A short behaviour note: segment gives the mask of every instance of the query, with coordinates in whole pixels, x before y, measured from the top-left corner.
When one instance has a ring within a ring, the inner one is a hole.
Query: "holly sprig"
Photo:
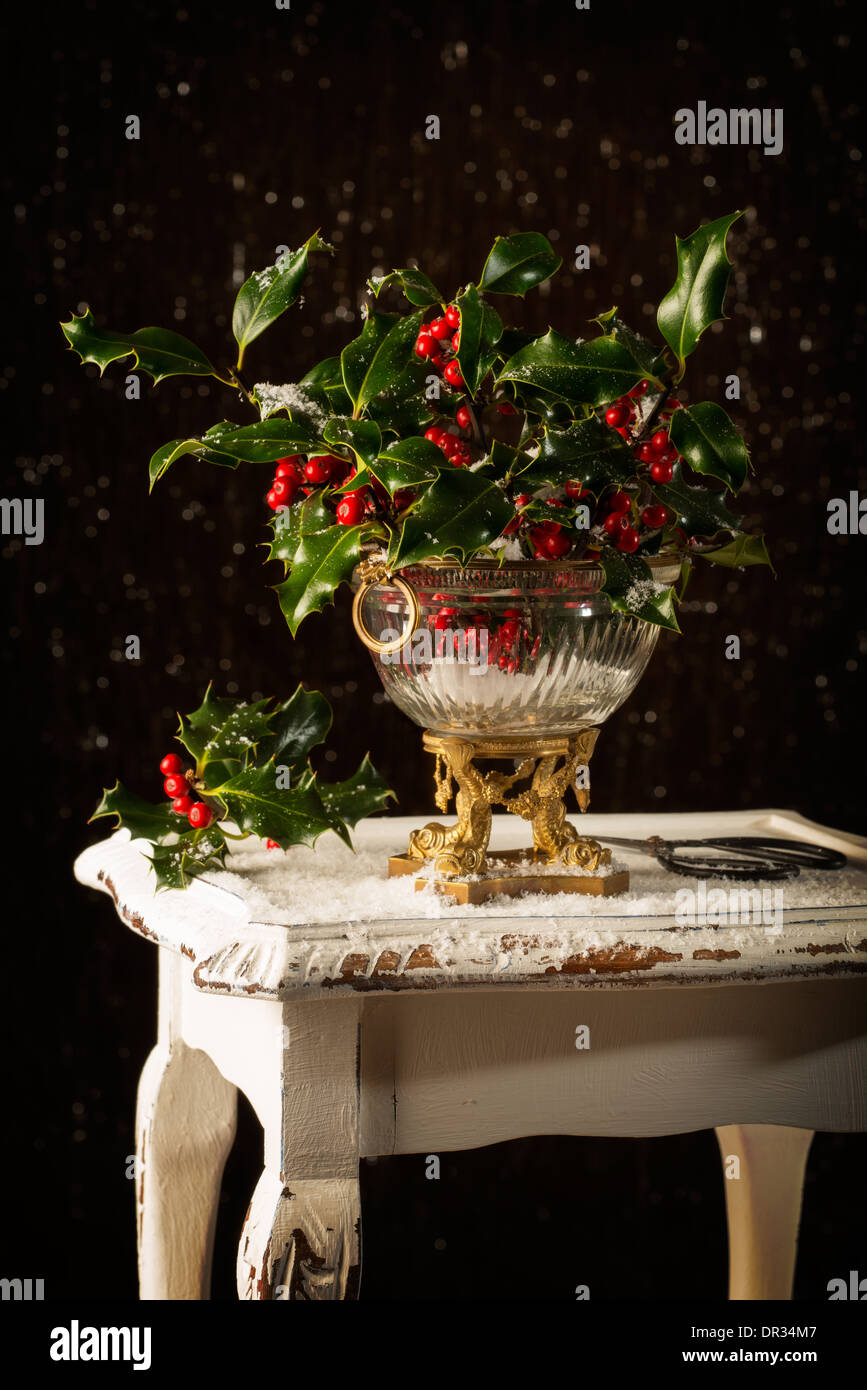
[[[113,815],[116,827],[128,829],[132,838],[149,841],[157,889],[182,889],[206,870],[224,865],[229,842],[255,835],[268,839],[269,847],[285,849],[301,844],[313,847],[321,834],[332,830],[351,848],[350,832],[361,819],[380,809],[393,794],[366,756],[350,779],[326,784],[310,766],[310,752],[326,738],[333,716],[325,696],[300,685],[289,699],[246,702],[215,695],[210,684],[198,709],[180,718],[176,738],[185,754],[169,753],[159,763],[167,799],[160,803],[148,803],[118,782],[104,792],[91,820]]]
[[[176,333],[149,327],[124,336],[98,326],[89,310],[61,326],[72,348],[100,368],[128,356],[157,383],[174,374],[211,375],[259,410],[254,425],[221,420],[199,438],[176,438],[155,451],[148,466],[151,487],[185,454],[224,467],[275,465],[267,502],[273,513],[269,557],[282,563],[284,578],[274,589],[293,636],[306,616],[327,606],[363,556],[378,551],[392,571],[436,559],[523,558],[554,565],[566,558],[598,561],[613,608],[677,631],[673,587],[658,591],[647,559],[660,555],[689,564],[696,555],[723,565],[770,564],[763,536],[743,533],[741,519],[728,505],[745,484],[751,467],[747,445],[723,408],[713,400],[690,404],[681,398],[686,363],[707,327],[722,319],[731,269],[725,241],[740,212],[733,212],[676,241],[677,277],[657,310],[662,346],[629,328],[614,308],[592,320],[598,332],[585,341],[550,329],[536,337],[505,323],[491,298],[521,298],[555,274],[562,261],[546,237],[530,231],[497,238],[478,277],[449,298],[416,266],[370,279],[361,332],[337,354],[315,365],[297,383],[247,385],[241,375],[247,349],[299,299],[311,253],[334,250],[317,235],[241,285],[231,319],[237,350],[234,366],[218,370],[202,350]],[[399,290],[410,312],[381,311],[380,297]]]

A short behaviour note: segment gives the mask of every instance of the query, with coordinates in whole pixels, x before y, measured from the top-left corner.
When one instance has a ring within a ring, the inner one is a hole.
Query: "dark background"
[[[581,335],[585,320],[616,302],[629,323],[652,333],[656,305],[674,278],[674,236],[738,206],[728,323],[705,337],[685,378],[694,399],[721,399],[724,376],[739,373],[743,398],[728,408],[748,435],[756,468],[743,507],[768,533],[777,572],[700,570],[690,587],[679,639],[665,634],[638,690],[604,731],[593,763],[595,811],[781,806],[853,831],[863,830],[863,538],[827,535],[826,500],[866,486],[855,417],[854,363],[864,324],[862,168],[853,4],[706,7],[549,3],[331,5],[152,5],[128,2],[19,8],[7,48],[3,219],[16,235],[7,283],[2,389],[4,496],[44,496],[47,534],[40,548],[4,536],[7,842],[5,929],[21,957],[7,978],[6,1176],[0,1275],[47,1277],[47,1292],[130,1298],[135,1290],[132,1182],[125,1180],[137,1076],[153,1039],[156,951],[121,928],[108,901],[73,884],[72,858],[100,832],[85,827],[102,786],[118,778],[152,798],[177,711],[194,708],[209,678],[228,693],[288,695],[299,679],[326,692],[335,707],[334,772],[347,775],[368,747],[408,813],[431,807],[430,772],[414,725],[381,700],[372,666],[351,632],[346,597],[290,641],[261,563],[268,467],[228,474],[185,459],[147,500],[146,460],[157,445],[221,418],[253,419],[232,393],[174,379],[127,402],[122,363],[98,377],[65,348],[57,323],[85,303],[110,327],[173,326],[227,364],[234,283],[319,227],[338,255],[317,258],[304,300],[248,352],[253,380],[290,381],[356,334],[366,275],[415,258],[446,289],[476,277],[495,234],[535,228],[554,238],[566,266],[546,293],[503,303],[510,321]],[[724,1195],[712,1134],[641,1142],[540,1138],[443,1158],[443,1180],[426,1182],[420,1156],[364,1164],[365,1297],[568,1297],[584,1281],[597,1298],[725,1296]],[[864,1137],[818,1136],[810,1156],[796,1296],[824,1298],[827,1279],[864,1264],[864,1230],[849,1197],[866,1158]],[[785,151],[676,145],[672,114],[703,99],[710,105],[784,108]],[[224,1188],[214,1296],[233,1298],[234,1246],[261,1158],[258,1126],[246,1106]],[[592,269],[569,271],[578,243],[591,245]],[[124,639],[141,637],[141,662],[123,659]],[[124,139],[126,115],[141,116],[141,141]],[[740,635],[742,660],[724,659],[726,635]],[[423,139],[425,116],[441,117],[440,141]]]

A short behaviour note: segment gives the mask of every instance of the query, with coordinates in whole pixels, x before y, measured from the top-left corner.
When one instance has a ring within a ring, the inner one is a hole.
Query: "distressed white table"
[[[732,1299],[790,1298],[805,1161],[813,1132],[867,1129],[864,979],[867,968],[867,841],[813,825],[790,813],[762,811],[696,816],[585,816],[581,828],[596,836],[766,834],[806,838],[843,850],[860,869],[828,889],[829,906],[803,905],[804,885],[787,886],[782,926],[679,927],[666,896],[689,884],[628,856],[639,899],[580,900],[563,896],[536,901],[533,916],[515,909],[439,908],[433,895],[408,896],[408,880],[377,883],[386,853],[402,846],[416,817],[368,821],[356,832],[357,859],[339,850],[295,850],[278,862],[261,851],[236,861],[242,876],[155,895],[143,845],[120,833],[82,853],[75,867],[80,882],[109,892],[124,923],[160,947],[159,1038],[141,1074],[137,1112],[139,1260],[142,1299],[207,1299],[221,1173],[234,1137],[237,1087],[248,1097],[264,1128],[264,1168],[250,1205],[238,1252],[238,1290],[243,1299],[330,1299],[356,1296],[360,1271],[360,1157],[459,1150],[534,1135],[645,1137],[715,1128],[725,1166]],[[261,912],[263,894],[247,885],[272,882],[276,864],[295,912]],[[525,829],[512,817],[496,818],[492,845],[507,848]],[[352,920],[346,902],[367,902],[382,894],[376,920]]]

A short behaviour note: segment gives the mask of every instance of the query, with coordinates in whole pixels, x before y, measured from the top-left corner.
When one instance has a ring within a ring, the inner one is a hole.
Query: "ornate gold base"
[[[463,902],[479,902],[498,894],[583,892],[608,896],[628,889],[628,873],[594,875],[588,872],[610,864],[610,852],[591,839],[580,836],[566,818],[565,794],[572,785],[582,812],[589,806],[589,762],[600,730],[591,727],[571,736],[532,736],[470,740],[424,732],[424,747],[436,755],[435,782],[437,807],[445,813],[457,782],[455,825],[446,826],[433,822],[411,833],[407,854],[394,856],[389,862],[389,876],[416,871],[420,863],[433,860],[434,883]],[[497,854],[497,860],[514,861],[517,872],[488,871],[487,854],[494,805],[498,805],[532,823],[533,850]],[[479,771],[476,759],[513,760],[514,772]],[[531,872],[540,861],[563,865],[563,874]],[[416,888],[425,887],[428,877],[417,880]],[[512,790],[521,782],[528,783],[523,790]]]
[[[437,891],[451,896],[460,904],[478,904],[499,895],[514,897],[527,893],[561,894],[572,893],[606,897],[628,891],[630,875],[625,871],[605,875],[538,872],[539,861],[528,851],[503,851],[495,856],[494,865],[481,878],[469,880],[416,877],[415,891],[423,891],[431,882]],[[389,877],[418,873],[419,861],[405,854],[389,857]]]

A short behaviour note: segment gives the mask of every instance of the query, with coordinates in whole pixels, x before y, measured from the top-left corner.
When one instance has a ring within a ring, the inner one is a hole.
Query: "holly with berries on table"
[[[198,710],[181,718],[176,738],[185,752],[168,752],[158,764],[166,800],[156,804],[145,801],[117,782],[105,792],[91,820],[113,815],[116,827],[128,829],[132,838],[147,840],[157,888],[182,888],[209,868],[224,866],[229,843],[255,835],[265,838],[268,849],[315,844],[320,834],[333,830],[351,847],[350,830],[363,818],[382,808],[392,794],[366,755],[352,777],[337,783],[324,783],[310,765],[311,750],[324,741],[331,724],[331,709],[323,694],[299,686],[293,695],[283,703],[268,698],[250,703],[213,695],[210,685]]]
[[[380,554],[391,573],[432,560],[521,559],[551,566],[584,559],[602,566],[605,590],[614,608],[676,631],[675,587],[656,584],[647,560],[658,555],[680,561],[684,570],[698,556],[725,567],[770,564],[763,536],[746,532],[731,504],[751,470],[746,444],[723,408],[714,401],[688,402],[682,385],[687,361],[707,327],[723,318],[730,268],[725,239],[740,212],[715,219],[677,243],[677,276],[656,313],[661,345],[629,329],[614,308],[594,319],[598,333],[587,340],[550,330],[538,337],[504,323],[493,301],[520,298],[556,273],[562,259],[541,233],[523,232],[497,238],[477,279],[448,298],[415,266],[371,280],[361,333],[292,384],[247,383],[242,373],[248,347],[299,298],[311,252],[334,251],[317,236],[242,284],[231,319],[237,351],[234,366],[219,370],[199,347],[172,331],[148,328],[124,335],[98,326],[90,310],[61,326],[72,348],[100,368],[129,356],[156,381],[182,373],[215,378],[255,408],[259,419],[250,425],[221,420],[199,438],[180,437],[159,448],[150,460],[151,487],[184,454],[231,469],[247,468],[271,514],[270,558],[282,565],[283,581],[274,587],[293,636],[306,616],[325,607],[362,558]],[[380,311],[380,296],[398,290],[411,307],[405,313]],[[273,469],[268,486],[260,470]]]

